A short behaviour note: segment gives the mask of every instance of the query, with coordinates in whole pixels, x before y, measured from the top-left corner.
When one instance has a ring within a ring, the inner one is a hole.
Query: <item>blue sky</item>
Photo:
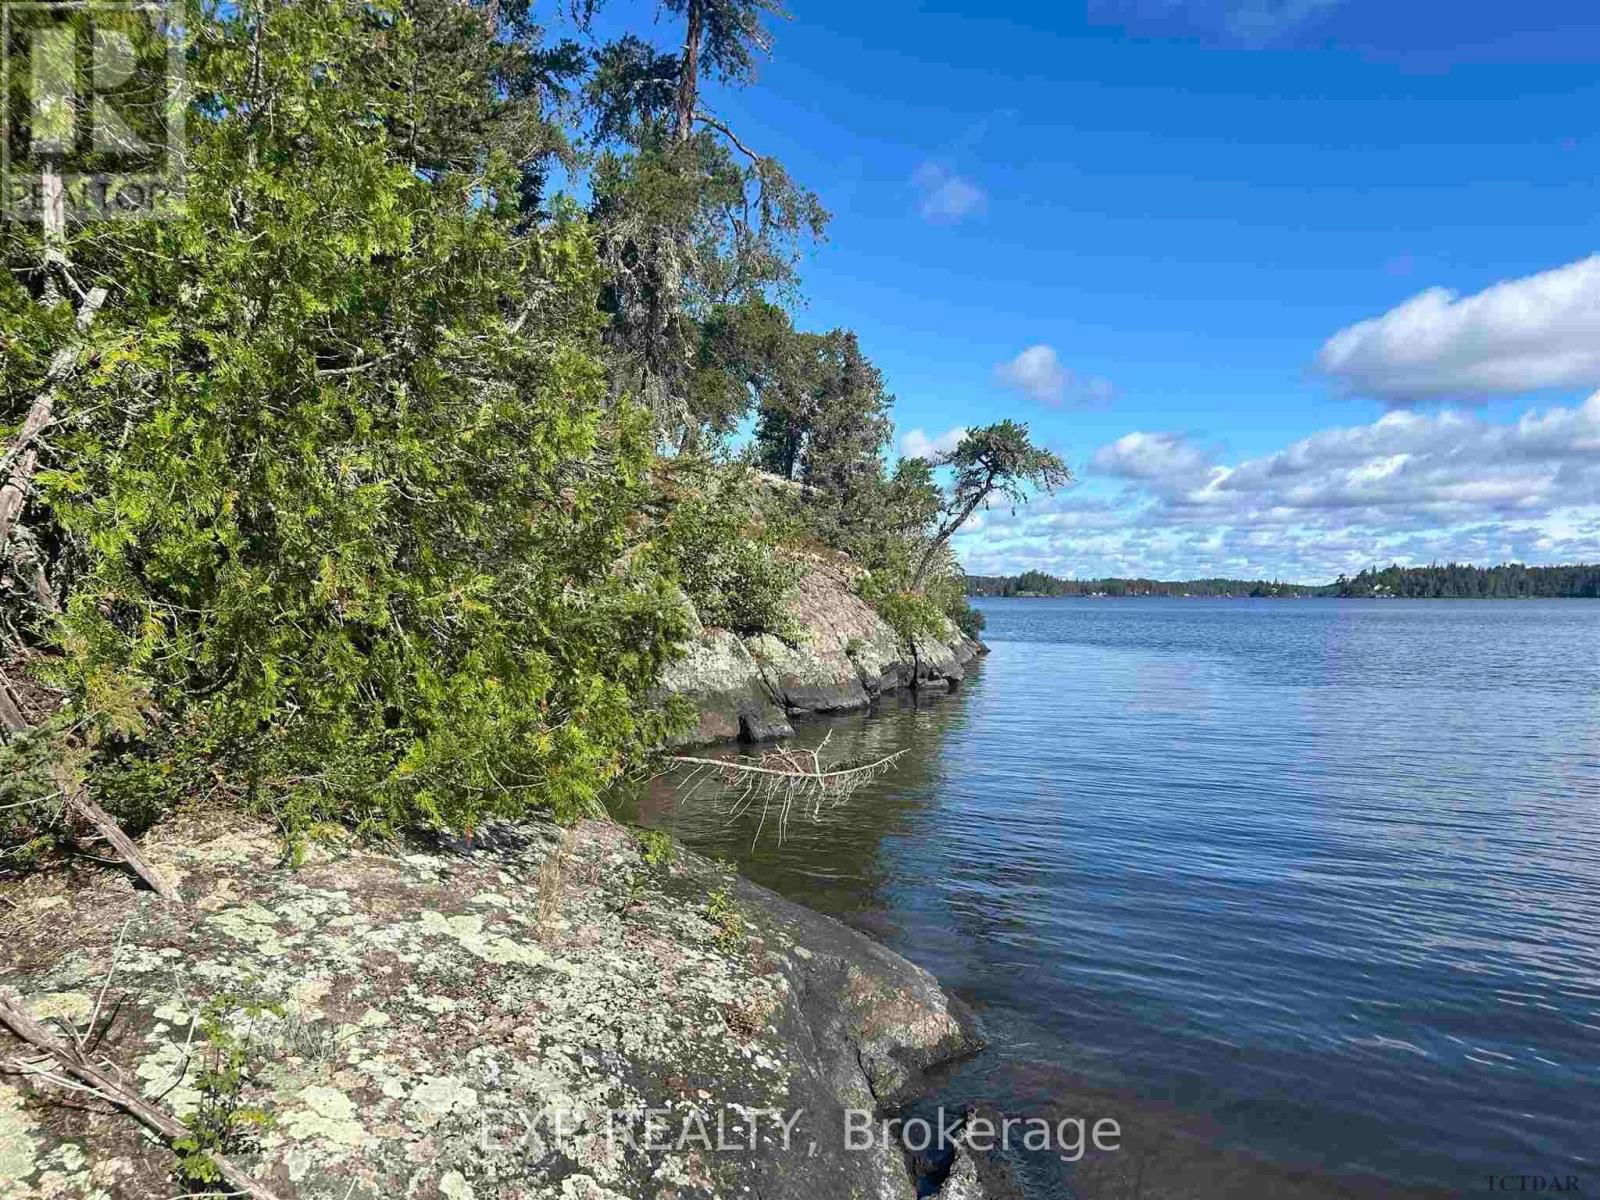
[[[779,157],[834,213],[828,241],[807,257],[803,327],[853,327],[891,382],[902,448],[923,449],[960,427],[1016,415],[1075,467],[1081,482],[1018,513],[994,512],[957,543],[968,570],[1264,576],[1318,580],[1377,561],[1600,559],[1600,400],[1600,265],[1584,262],[1599,250],[1600,8],[1591,0],[1524,0],[1517,4],[1420,0],[942,0],[794,0],[756,87],[711,98],[756,149]]]

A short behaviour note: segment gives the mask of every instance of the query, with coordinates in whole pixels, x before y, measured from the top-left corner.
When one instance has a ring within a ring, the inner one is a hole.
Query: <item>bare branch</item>
[[[129,837],[105,811],[89,797],[86,788],[80,786],[68,796],[68,805],[89,820],[114,846],[127,864],[161,897],[171,902],[181,902],[181,898],[173,887],[145,860]]]
[[[756,164],[764,163],[766,159],[752,150],[724,123],[701,111],[696,118],[699,122],[720,133],[738,150]]]
[[[7,999],[0,998],[0,1021],[20,1039],[44,1053],[64,1072],[78,1083],[38,1070],[22,1069],[21,1073],[89,1092],[124,1111],[170,1144],[191,1133],[183,1123],[122,1086],[103,1071],[85,1062],[21,1008]],[[225,1181],[251,1200],[277,1200],[276,1196],[241,1167],[222,1154],[212,1151],[207,1154]]]
[[[759,800],[762,814],[755,836],[758,840],[772,807],[777,806],[780,842],[786,837],[789,819],[797,802],[808,809],[813,820],[820,819],[824,804],[837,804],[868,783],[888,772],[906,752],[902,750],[869,762],[823,770],[819,749],[815,750],[776,750],[764,755],[756,762],[681,755],[668,756],[668,761],[696,768],[681,787],[697,789],[708,776],[719,776],[725,787],[738,790],[729,809],[730,817],[736,819]]]

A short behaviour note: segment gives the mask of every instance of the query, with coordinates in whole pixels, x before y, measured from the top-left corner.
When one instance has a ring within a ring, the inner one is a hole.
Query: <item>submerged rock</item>
[[[565,829],[538,823],[484,832],[474,848],[394,855],[355,851],[288,870],[272,833],[251,825],[146,846],[158,866],[179,882],[186,904],[169,905],[109,872],[72,886],[44,875],[19,888],[0,959],[0,991],[63,1029],[86,1033],[97,1010],[94,1052],[147,1097],[185,1120],[232,1101],[265,1112],[269,1124],[235,1129],[229,1150],[281,1197],[578,1200],[703,1200],[749,1196],[772,1200],[912,1200],[916,1189],[902,1152],[882,1136],[867,1151],[849,1148],[847,1122],[868,1122],[913,1093],[923,1070],[976,1048],[972,1027],[925,971],[832,920],[788,903],[696,856],[603,822]],[[0,1081],[0,1200],[77,1196],[162,1198],[197,1189],[174,1180],[175,1156],[125,1116],[82,1094],[15,1076]],[[235,1095],[204,1073],[220,1047],[240,1050],[247,1082]],[[15,1058],[24,1048],[0,1034],[0,1057]]]
[[[788,616],[799,635],[792,643],[767,633],[743,637],[722,629],[701,630],[686,654],[663,671],[662,691],[688,699],[699,711],[698,725],[682,741],[682,745],[737,739],[753,741],[791,735],[790,716],[862,708],[883,693],[909,686],[939,689],[955,686],[964,676],[964,666],[984,651],[981,643],[966,637],[951,622],[941,637],[919,636],[909,647],[855,591],[864,571],[842,555],[816,552],[803,559],[805,570],[787,600]]]

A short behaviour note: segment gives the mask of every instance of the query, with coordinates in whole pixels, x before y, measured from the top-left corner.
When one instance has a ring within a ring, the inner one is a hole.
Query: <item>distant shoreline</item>
[[[1327,599],[1376,600],[1472,600],[1495,601],[1560,600],[1588,600],[1600,598],[1588,595],[1459,596],[1343,595],[1334,592],[1292,595],[1253,595],[1242,593],[1187,594],[1175,593],[1129,593],[1119,594],[1097,593],[1044,594],[1040,593],[967,593],[971,598],[984,599],[1072,600],[1138,600],[1161,599],[1224,600],[1260,599],[1297,601]]]
[[[1537,566],[1509,563],[1486,567],[1454,563],[1421,567],[1371,567],[1353,576],[1341,575],[1331,583],[1316,585],[1271,580],[1218,577],[1184,580],[1112,577],[1082,580],[1062,578],[1031,570],[1014,576],[966,576],[966,591],[969,596],[1007,597],[1142,598],[1157,597],[1302,599],[1306,598],[1507,599],[1565,598],[1600,598],[1600,564]]]

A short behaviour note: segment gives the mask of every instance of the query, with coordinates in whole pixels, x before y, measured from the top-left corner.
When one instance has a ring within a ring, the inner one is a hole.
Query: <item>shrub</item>
[[[658,830],[640,829],[635,831],[634,835],[639,847],[641,859],[646,866],[656,870],[666,870],[671,864],[675,855],[675,846],[670,836]]]
[[[526,230],[517,207],[518,172],[488,153],[467,173],[415,170],[403,140],[418,49],[394,7],[297,0],[259,9],[220,8],[194,43],[187,212],[176,220],[85,228],[71,250],[81,280],[114,285],[84,370],[62,392],[35,522],[57,546],[67,609],[52,633],[56,683],[67,692],[93,787],[119,815],[202,789],[268,808],[293,835],[335,818],[379,834],[410,824],[463,830],[540,805],[564,817],[599,810],[598,793],[635,751],[660,739],[662,719],[639,702],[687,625],[662,569],[633,555],[634,521],[649,494],[654,433],[638,409],[610,400],[598,349],[596,261],[589,230],[569,216]],[[0,248],[18,275],[38,260],[37,232],[5,225]],[[26,316],[10,272],[0,275],[0,343]],[[38,384],[38,370],[4,375],[4,423]]]
[[[261,1134],[275,1124],[271,1113],[244,1100],[262,1065],[260,1048],[253,1035],[254,1024],[263,1017],[282,1019],[286,1013],[282,1005],[228,992],[209,1000],[199,1017],[198,1028],[204,1039],[193,1081],[200,1098],[187,1123],[189,1132],[172,1143],[179,1156],[178,1181],[191,1191],[208,1190],[223,1179],[212,1154],[228,1156],[255,1150]]]
[[[964,595],[958,595],[954,602],[947,605],[945,610],[963,634],[972,639],[979,639],[986,624],[986,617],[984,613],[972,605]]]
[[[871,572],[862,576],[857,589],[858,593],[898,635],[904,643],[910,644],[918,637],[944,637],[948,631],[947,620],[939,604],[927,595],[907,590],[898,590]]]
[[[785,556],[775,536],[756,515],[752,481],[743,468],[690,464],[679,467],[672,507],[656,547],[656,561],[663,570],[675,574],[704,625],[746,635],[768,633],[794,643],[801,635],[787,611],[786,598],[801,574],[800,564]]]
[[[715,929],[714,941],[725,953],[734,954],[744,945],[747,931],[746,920],[734,895],[730,884],[724,883],[707,894],[706,914]]]

